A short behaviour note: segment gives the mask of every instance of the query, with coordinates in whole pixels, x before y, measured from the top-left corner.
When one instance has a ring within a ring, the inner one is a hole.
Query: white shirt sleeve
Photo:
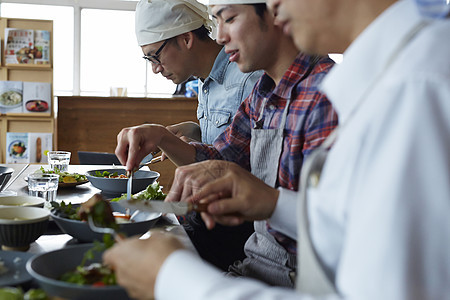
[[[219,270],[204,262],[197,256],[191,252],[186,250],[178,250],[168,257],[161,268],[155,284],[155,298],[159,300],[171,299],[200,300],[222,300],[226,299],[241,300],[250,300],[309,299],[301,297],[292,289],[272,287],[252,279],[226,276]]]
[[[282,233],[291,238],[295,240],[297,239],[297,205],[299,196],[298,192],[293,191],[283,188],[279,187],[279,196],[275,210],[271,217],[268,221],[271,227],[277,231]]]

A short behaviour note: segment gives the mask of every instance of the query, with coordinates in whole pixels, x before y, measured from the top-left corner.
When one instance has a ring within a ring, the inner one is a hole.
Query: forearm
[[[191,145],[183,141],[168,130],[162,137],[159,146],[158,144],[159,149],[164,152],[175,165],[180,166],[190,164],[195,162],[195,158],[196,152],[195,148]]]
[[[185,121],[187,122],[183,122],[176,124],[167,126],[166,128],[177,136],[179,137],[183,137],[197,141],[201,142],[201,133],[200,126],[196,123],[192,121]]]

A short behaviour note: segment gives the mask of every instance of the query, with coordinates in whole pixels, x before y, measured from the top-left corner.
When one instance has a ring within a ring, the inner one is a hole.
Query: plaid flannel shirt
[[[321,58],[307,77],[301,81],[302,77],[308,68],[313,57],[300,53],[286,72],[278,85],[265,73],[257,83],[252,92],[240,106],[232,122],[223,134],[219,135],[212,146],[199,143],[192,143],[196,148],[196,160],[201,161],[211,159],[215,159],[232,161],[250,171],[250,150],[251,130],[257,122],[265,98],[268,98],[264,110],[260,128],[267,129],[279,128],[283,112],[287,103],[287,98],[291,100],[284,130],[283,148],[279,162],[277,186],[298,191],[301,168],[304,160],[315,148],[319,146],[338,124],[337,116],[326,96],[319,91],[319,84],[334,64],[330,58],[326,57]],[[269,225],[268,230],[290,253],[296,253],[296,242],[280,233],[272,230]]]

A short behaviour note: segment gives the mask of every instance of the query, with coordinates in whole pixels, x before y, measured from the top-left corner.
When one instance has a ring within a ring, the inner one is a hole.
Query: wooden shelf
[[[50,64],[7,64],[3,67],[5,67],[8,69],[27,70],[51,70],[52,68]]]
[[[7,132],[37,132],[35,133],[45,132],[53,134],[53,149],[57,149],[56,130],[56,123],[54,114],[53,79],[52,59],[53,57],[53,21],[49,20],[17,19],[18,18],[0,18],[0,33],[1,53],[0,80],[5,81],[42,82],[51,84],[51,103],[50,112],[41,113],[37,112],[29,113],[8,113],[0,115],[0,163],[6,163],[6,148],[5,150]],[[29,29],[38,30],[46,30],[50,32],[50,60],[49,64],[5,64],[4,50],[5,36],[5,28]]]
[[[32,118],[30,119],[37,118],[47,118],[52,117],[52,114],[50,113],[44,113],[34,112],[32,113],[10,113],[4,114],[4,116],[15,117],[26,119]]]

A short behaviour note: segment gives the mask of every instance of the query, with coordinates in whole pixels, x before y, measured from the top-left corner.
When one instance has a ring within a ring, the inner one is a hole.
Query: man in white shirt
[[[309,234],[323,270],[335,289],[335,293],[308,292],[300,280],[297,292],[265,286],[255,281],[227,278],[185,250],[170,236],[156,235],[145,241],[133,240],[122,244],[105,255],[105,261],[116,267],[118,279],[135,297],[154,296],[160,299],[449,299],[450,291],[450,161],[450,41],[447,37],[450,27],[448,2],[442,1],[442,10],[428,10],[428,6],[416,6],[413,0],[391,0],[275,0],[269,1],[286,33],[292,34],[298,47],[306,51],[322,54],[333,52],[344,53],[344,62],[333,69],[325,80],[322,88],[336,107],[342,124],[321,172],[316,173],[314,187],[309,187],[306,212],[309,222]],[[239,167],[228,163],[222,166],[221,178],[204,185],[196,200],[224,197],[228,198],[209,204],[207,219],[210,227],[214,221],[237,224],[244,219],[267,219],[274,228],[278,228],[288,235],[298,235],[291,213],[296,210],[286,198],[297,196],[285,191],[271,192]],[[151,273],[146,273],[147,290],[129,285],[124,278],[126,267],[121,266],[120,254],[132,246],[152,268]],[[211,169],[216,162],[207,162],[181,168],[180,174],[197,173],[192,168]],[[442,19],[432,19],[422,16],[421,9]],[[263,198],[239,197],[254,192]],[[226,214],[231,212],[235,214],[228,219]],[[301,224],[304,220],[303,216],[297,220]],[[300,274],[304,265],[299,264]]]

